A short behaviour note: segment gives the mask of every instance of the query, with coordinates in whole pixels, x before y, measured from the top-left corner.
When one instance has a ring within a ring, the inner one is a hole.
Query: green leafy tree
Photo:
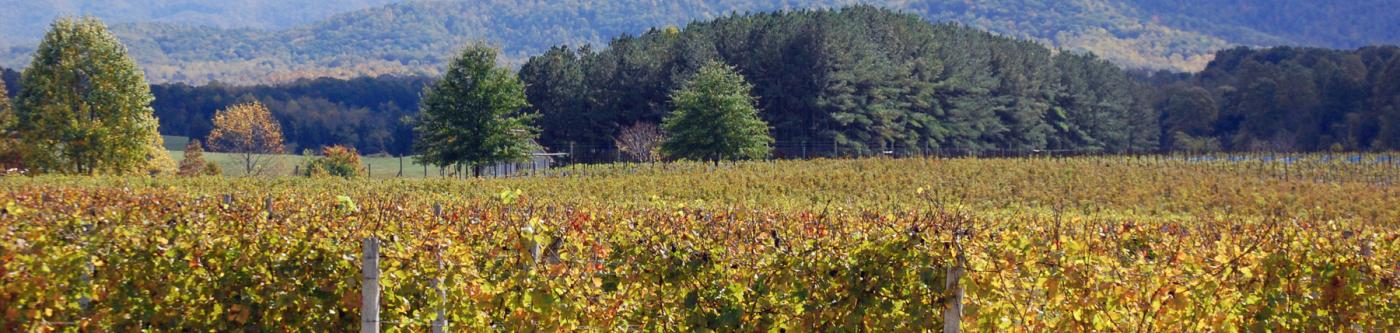
[[[1378,126],[1378,133],[1372,141],[1372,146],[1379,150],[1400,150],[1400,57],[1396,57],[1389,62],[1379,76],[1378,83],[1375,88],[1374,101]]]
[[[531,142],[538,130],[531,125],[535,117],[522,112],[528,105],[523,82],[509,70],[496,65],[498,50],[489,46],[474,45],[466,48],[449,66],[444,76],[426,90],[421,106],[420,119],[416,128],[419,138],[415,143],[415,149],[420,155],[416,158],[419,162],[443,167],[453,165],[479,166],[502,161],[523,160],[534,146]]]
[[[19,142],[17,134],[14,130],[16,123],[16,118],[7,95],[7,88],[3,79],[0,79],[0,171],[21,166],[20,154],[18,150]]]
[[[153,98],[143,74],[124,47],[102,22],[91,18],[61,19],[55,22],[37,49],[31,64],[23,73],[23,86],[17,98],[17,132],[23,147],[25,163],[37,171],[82,174],[125,174],[171,170],[174,166],[157,131],[158,122],[151,107]]]
[[[668,156],[676,158],[708,161],[758,159],[769,156],[774,139],[770,136],[768,125],[759,116],[754,99],[750,93],[752,86],[732,67],[716,62],[712,62],[700,68],[693,77],[672,94],[672,102],[676,110],[664,119],[663,127],[670,137],[662,144],[662,151]]]
[[[1213,134],[1213,127],[1218,117],[1219,108],[1209,91],[1199,87],[1183,85],[1175,85],[1167,88],[1162,99],[1156,107],[1162,112],[1164,138],[1169,141],[1164,143],[1171,149],[1198,149],[1201,145],[1193,145],[1188,143],[1195,142],[1199,138],[1210,138]]]
[[[0,129],[7,129],[11,126],[13,126],[13,115],[11,112],[11,106],[7,92],[7,86],[4,80],[0,78],[0,118]]]

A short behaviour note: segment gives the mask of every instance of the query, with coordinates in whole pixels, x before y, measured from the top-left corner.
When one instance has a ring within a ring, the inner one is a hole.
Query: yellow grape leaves
[[[275,331],[290,327],[354,332],[361,308],[360,243],[365,236],[381,238],[381,315],[387,329],[425,332],[441,308],[458,331],[937,331],[956,288],[949,288],[949,268],[966,258],[962,326],[969,331],[1392,331],[1400,329],[1400,190],[1385,182],[1397,169],[1363,164],[1321,180],[1324,165],[1298,164],[1287,181],[1265,163],[1199,164],[1152,158],[1093,157],[1064,159],[783,161],[742,163],[712,171],[709,165],[681,163],[657,166],[579,166],[577,172],[596,176],[481,180],[183,179],[33,177],[0,181],[0,305],[0,331],[49,330],[52,322],[73,322],[93,331]]]

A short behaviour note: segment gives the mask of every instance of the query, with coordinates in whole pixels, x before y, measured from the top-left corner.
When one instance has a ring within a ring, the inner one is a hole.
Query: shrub
[[[185,177],[190,177],[202,175],[218,175],[218,173],[212,174],[210,172],[211,165],[215,171],[218,171],[218,166],[207,162],[203,157],[204,150],[199,140],[191,139],[184,149],[184,159],[180,162],[177,175]]]
[[[303,175],[313,177],[317,177],[330,176],[351,178],[365,176],[365,171],[361,164],[361,159],[356,149],[343,146],[338,145],[325,147],[322,150],[321,156],[309,160],[305,166]]]

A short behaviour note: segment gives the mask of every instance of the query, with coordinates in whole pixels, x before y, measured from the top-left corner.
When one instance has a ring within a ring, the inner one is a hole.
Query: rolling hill
[[[304,77],[396,74],[434,74],[459,45],[482,40],[499,45],[513,64],[558,44],[603,44],[621,34],[640,34],[648,29],[745,12],[837,7],[857,3],[867,3],[914,13],[932,21],[952,21],[1002,34],[1036,41],[1065,50],[1091,52],[1129,68],[1193,71],[1203,69],[1217,50],[1237,45],[1259,46],[1294,45],[1341,48],[1400,42],[1400,9],[1381,0],[1335,2],[1244,0],[1194,1],[1189,6],[1166,0],[1078,0],[1056,1],[1025,0],[965,1],[943,0],[800,0],[580,0],[558,1],[506,0],[415,2],[396,3],[392,0],[258,1],[229,5],[211,1],[171,1],[165,8],[180,8],[177,3],[204,9],[125,13],[118,9],[138,1],[128,0],[87,12],[108,19],[155,82],[282,82]],[[25,66],[33,44],[13,44],[0,53],[0,67]],[[38,13],[4,21],[22,36],[43,27],[46,18]],[[237,19],[209,20],[205,18],[263,17],[258,13],[299,14],[299,20],[272,16],[241,25]],[[85,3],[81,1],[36,0],[12,5],[61,7],[56,3]],[[347,10],[385,3],[389,4],[326,17],[325,13],[340,9]]]
[[[0,27],[5,33],[0,35],[0,44],[30,44],[41,38],[50,21],[61,16],[87,15],[99,17],[110,23],[160,22],[231,28],[283,29],[313,22],[338,14],[403,1],[399,0],[239,0],[235,1],[219,0],[0,0],[0,8],[8,9],[0,12]]]

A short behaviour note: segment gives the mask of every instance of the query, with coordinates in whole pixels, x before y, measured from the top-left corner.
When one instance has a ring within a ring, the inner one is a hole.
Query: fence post
[[[360,333],[376,333],[380,332],[379,307],[380,286],[379,281],[379,241],[376,237],[372,236],[364,239],[362,249],[362,280],[361,325]]]
[[[444,281],[443,276],[445,273],[445,267],[442,255],[442,246],[440,243],[436,249],[436,258],[438,266],[438,274],[434,279],[432,285],[437,291],[441,304],[438,306],[436,319],[432,322],[432,333],[442,333],[446,331],[447,326],[446,311],[447,297],[445,289],[443,286]],[[435,221],[442,224],[441,215],[441,204],[434,204],[433,209]]]

